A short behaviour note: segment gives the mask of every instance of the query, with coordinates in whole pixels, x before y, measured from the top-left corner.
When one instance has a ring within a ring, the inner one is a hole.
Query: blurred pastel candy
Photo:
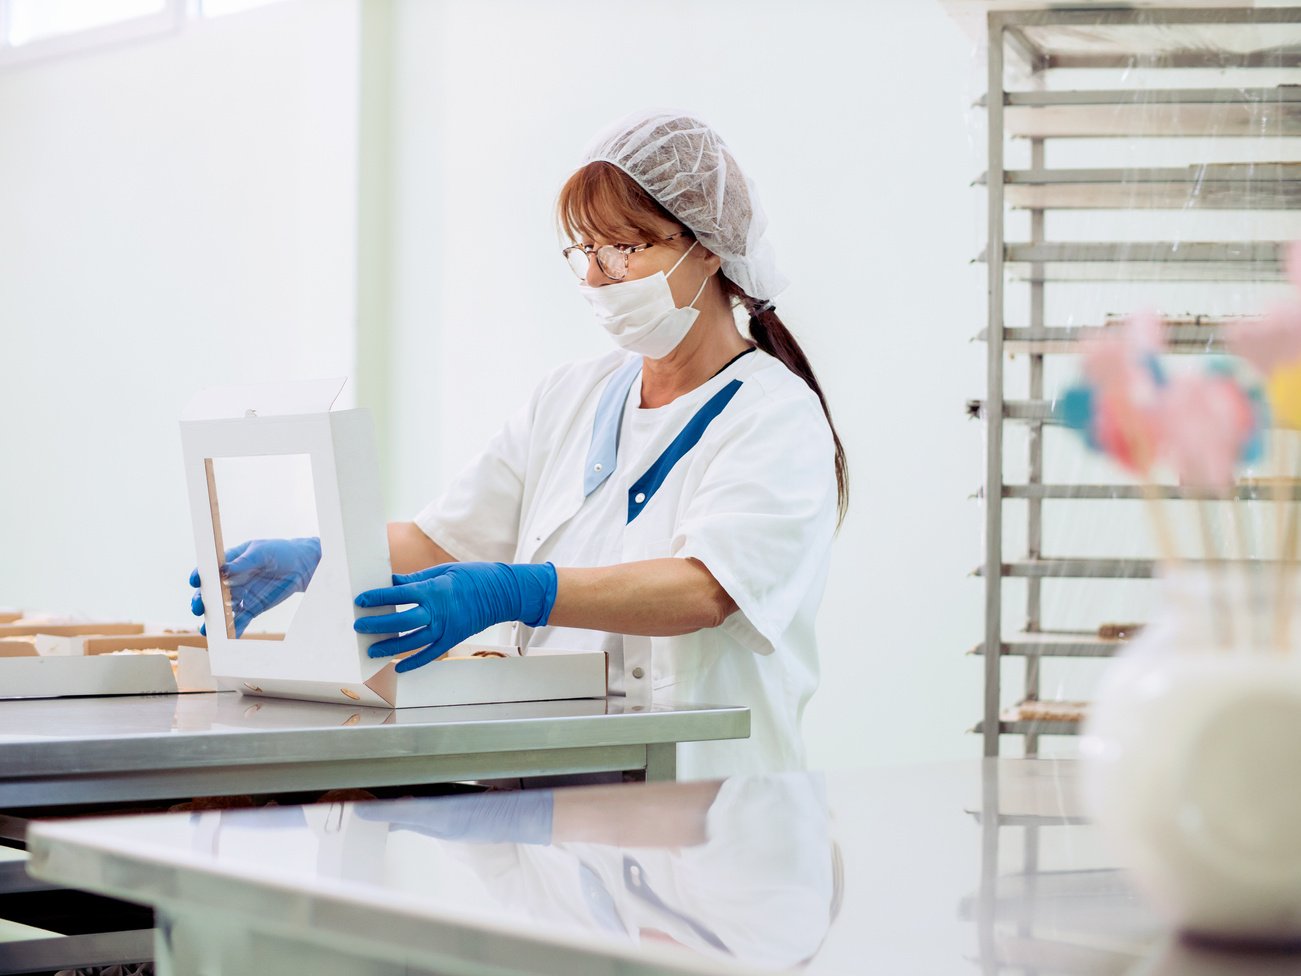
[[[1088,345],[1083,353],[1083,370],[1087,378],[1101,391],[1127,397],[1137,405],[1146,405],[1154,399],[1156,388],[1163,379],[1156,356],[1164,349],[1162,319],[1153,312],[1145,311],[1129,317],[1120,329],[1111,331]]]
[[[1159,446],[1159,430],[1151,412],[1147,410],[1135,410],[1133,404],[1125,397],[1115,390],[1097,395],[1090,441],[1093,446],[1124,467],[1139,474],[1145,474],[1155,459]]]
[[[1056,415],[1063,425],[1080,433],[1089,448],[1104,454],[1131,470],[1142,471],[1147,467],[1140,459],[1150,462],[1155,440],[1155,433],[1146,413],[1135,414],[1126,420],[1127,402],[1114,395],[1100,395],[1089,385],[1081,384],[1069,388],[1058,401]]]
[[[1276,422],[1279,426],[1295,429],[1301,429],[1301,362],[1296,362],[1274,370],[1267,381],[1267,389],[1270,407]]]
[[[1200,488],[1224,490],[1233,486],[1235,468],[1255,434],[1256,414],[1249,396],[1232,377],[1213,372],[1208,374],[1190,373],[1177,375],[1170,380],[1161,397],[1159,415],[1163,443],[1181,483]]]
[[[1247,416],[1243,421],[1249,428],[1249,434],[1238,459],[1240,464],[1248,465],[1258,462],[1264,456],[1265,434],[1271,424],[1271,415],[1264,389],[1257,384],[1242,380],[1234,358],[1222,356],[1209,357],[1207,369],[1211,376],[1223,379],[1235,386],[1237,396],[1243,405],[1239,410]]]
[[[1069,387],[1060,398],[1056,406],[1056,415],[1063,425],[1084,435],[1091,448],[1098,449],[1099,445],[1093,440],[1092,431],[1094,423],[1094,392],[1090,386],[1081,384]]]
[[[1252,388],[1248,392],[1252,413],[1252,434],[1244,445],[1239,461],[1245,465],[1257,464],[1263,457],[1265,452],[1265,434],[1271,424],[1271,412],[1264,391],[1259,388]]]
[[[1247,361],[1264,376],[1268,376],[1281,367],[1301,360],[1301,302],[1292,302],[1276,306],[1263,316],[1234,323],[1226,329],[1226,343],[1230,351]]]
[[[1133,358],[1128,344],[1122,335],[1111,333],[1107,333],[1096,339],[1088,342],[1084,348],[1082,364],[1085,376],[1093,384],[1100,387],[1123,382],[1128,378]]]
[[[1127,338],[1132,348],[1143,358],[1154,356],[1165,349],[1164,321],[1160,314],[1151,309],[1144,309],[1129,316],[1126,322]]]
[[[1298,292],[1298,296],[1274,306],[1262,317],[1235,323],[1226,330],[1226,341],[1230,351],[1248,361],[1263,375],[1269,376],[1279,369],[1301,362],[1301,240],[1289,245],[1285,255],[1284,263],[1288,278]]]
[[[1122,328],[1110,331],[1088,345],[1083,352],[1082,366],[1090,393],[1087,403],[1087,427],[1083,419],[1085,402],[1081,396],[1063,402],[1064,422],[1086,432],[1089,445],[1135,472],[1146,473],[1158,453],[1160,428],[1155,421],[1154,412],[1161,388],[1165,381],[1157,356],[1163,350],[1164,328],[1161,318],[1155,312],[1142,312],[1129,317]],[[1078,414],[1074,422],[1065,414],[1072,410]]]

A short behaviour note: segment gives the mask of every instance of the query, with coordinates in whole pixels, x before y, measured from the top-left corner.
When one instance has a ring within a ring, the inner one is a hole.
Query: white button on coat
[[[821,406],[804,381],[762,351],[743,356],[718,376],[665,407],[639,411],[640,383],[629,392],[616,465],[604,483],[585,498],[583,487],[597,404],[611,376],[630,360],[620,351],[557,369],[443,493],[414,519],[425,533],[458,559],[515,562],[557,561],[557,565],[602,565],[669,557],[699,559],[740,607],[720,626],[677,637],[615,636],[584,630],[519,629],[532,651],[588,649],[611,651],[612,689],[623,689],[635,704],[661,699],[743,705],[752,709],[750,739],[680,745],[678,775],[687,779],[802,767],[805,758],[798,720],[819,679],[813,626],[825,583],[837,512],[833,443]],[[640,479],[704,402],[734,379],[742,382],[738,392],[651,496],[635,494],[636,518],[627,522],[629,485]],[[654,681],[629,681],[650,672]]]

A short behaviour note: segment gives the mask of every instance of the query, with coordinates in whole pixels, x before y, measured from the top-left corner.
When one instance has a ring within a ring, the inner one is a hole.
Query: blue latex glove
[[[410,671],[442,656],[452,647],[493,624],[518,620],[533,627],[546,625],[556,597],[557,577],[554,564],[455,563],[436,566],[410,575],[393,575],[394,586],[365,591],[355,599],[358,607],[416,605],[409,610],[359,618],[354,622],[355,631],[365,634],[400,634],[372,645],[369,650],[370,657],[384,657],[424,648],[395,665],[398,672]]]
[[[358,817],[365,820],[389,822],[391,831],[408,830],[436,838],[474,843],[503,843],[550,844],[552,837],[554,795],[551,790],[503,790],[476,794],[401,801],[393,803],[360,803],[353,807]]]
[[[320,538],[299,538],[295,539],[257,539],[244,542],[226,551],[225,560],[220,569],[230,591],[236,636],[240,638],[252,619],[282,602],[291,595],[306,589],[321,558]],[[200,578],[196,568],[189,577],[190,585],[196,588],[192,597],[191,610],[197,616],[204,616],[205,609],[199,588]],[[200,632],[206,634],[206,627],[201,625]]]

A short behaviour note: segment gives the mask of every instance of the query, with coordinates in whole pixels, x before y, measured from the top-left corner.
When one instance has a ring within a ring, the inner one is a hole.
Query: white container
[[[1242,578],[1189,573],[1166,581],[1157,619],[1109,668],[1086,726],[1080,750],[1086,762],[1086,790],[1092,813],[1122,865],[1170,922],[1183,931],[1212,939],[1293,943],[1301,941],[1301,653],[1294,641],[1282,652],[1272,643],[1274,576],[1263,572],[1252,586]]]

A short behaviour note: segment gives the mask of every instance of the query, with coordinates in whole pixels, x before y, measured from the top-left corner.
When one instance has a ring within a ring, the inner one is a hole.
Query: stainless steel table
[[[1110,859],[1079,809],[1073,763],[1030,760],[974,760],[968,763],[828,775],[787,774],[705,783],[632,784],[528,794],[501,794],[225,813],[38,824],[31,832],[33,869],[38,876],[154,905],[160,918],[157,958],[161,973],[312,973],[316,976],[393,976],[400,974],[734,974],[793,968],[814,974],[1123,973],[1141,974],[1300,973],[1301,955],[1209,948],[1182,941],[1151,913]]]
[[[682,705],[632,706],[620,698],[394,710],[246,697],[228,692],[169,696],[0,701],[0,836],[23,839],[28,810],[95,804],[129,804],[195,796],[322,791],[345,787],[407,786],[464,780],[624,771],[642,774],[648,781],[674,779],[677,743],[745,737],[750,733],[747,708]],[[148,928],[9,943],[0,942],[0,973],[143,959],[152,952],[153,936]],[[18,863],[0,864],[0,896],[52,887],[30,881]]]
[[[632,706],[620,698],[393,710],[245,697],[231,692],[166,696],[0,701],[0,810],[52,805],[149,800],[159,798],[446,782],[467,779],[641,770],[651,780],[675,778],[677,742],[743,738],[749,735],[748,708],[689,705]]]

